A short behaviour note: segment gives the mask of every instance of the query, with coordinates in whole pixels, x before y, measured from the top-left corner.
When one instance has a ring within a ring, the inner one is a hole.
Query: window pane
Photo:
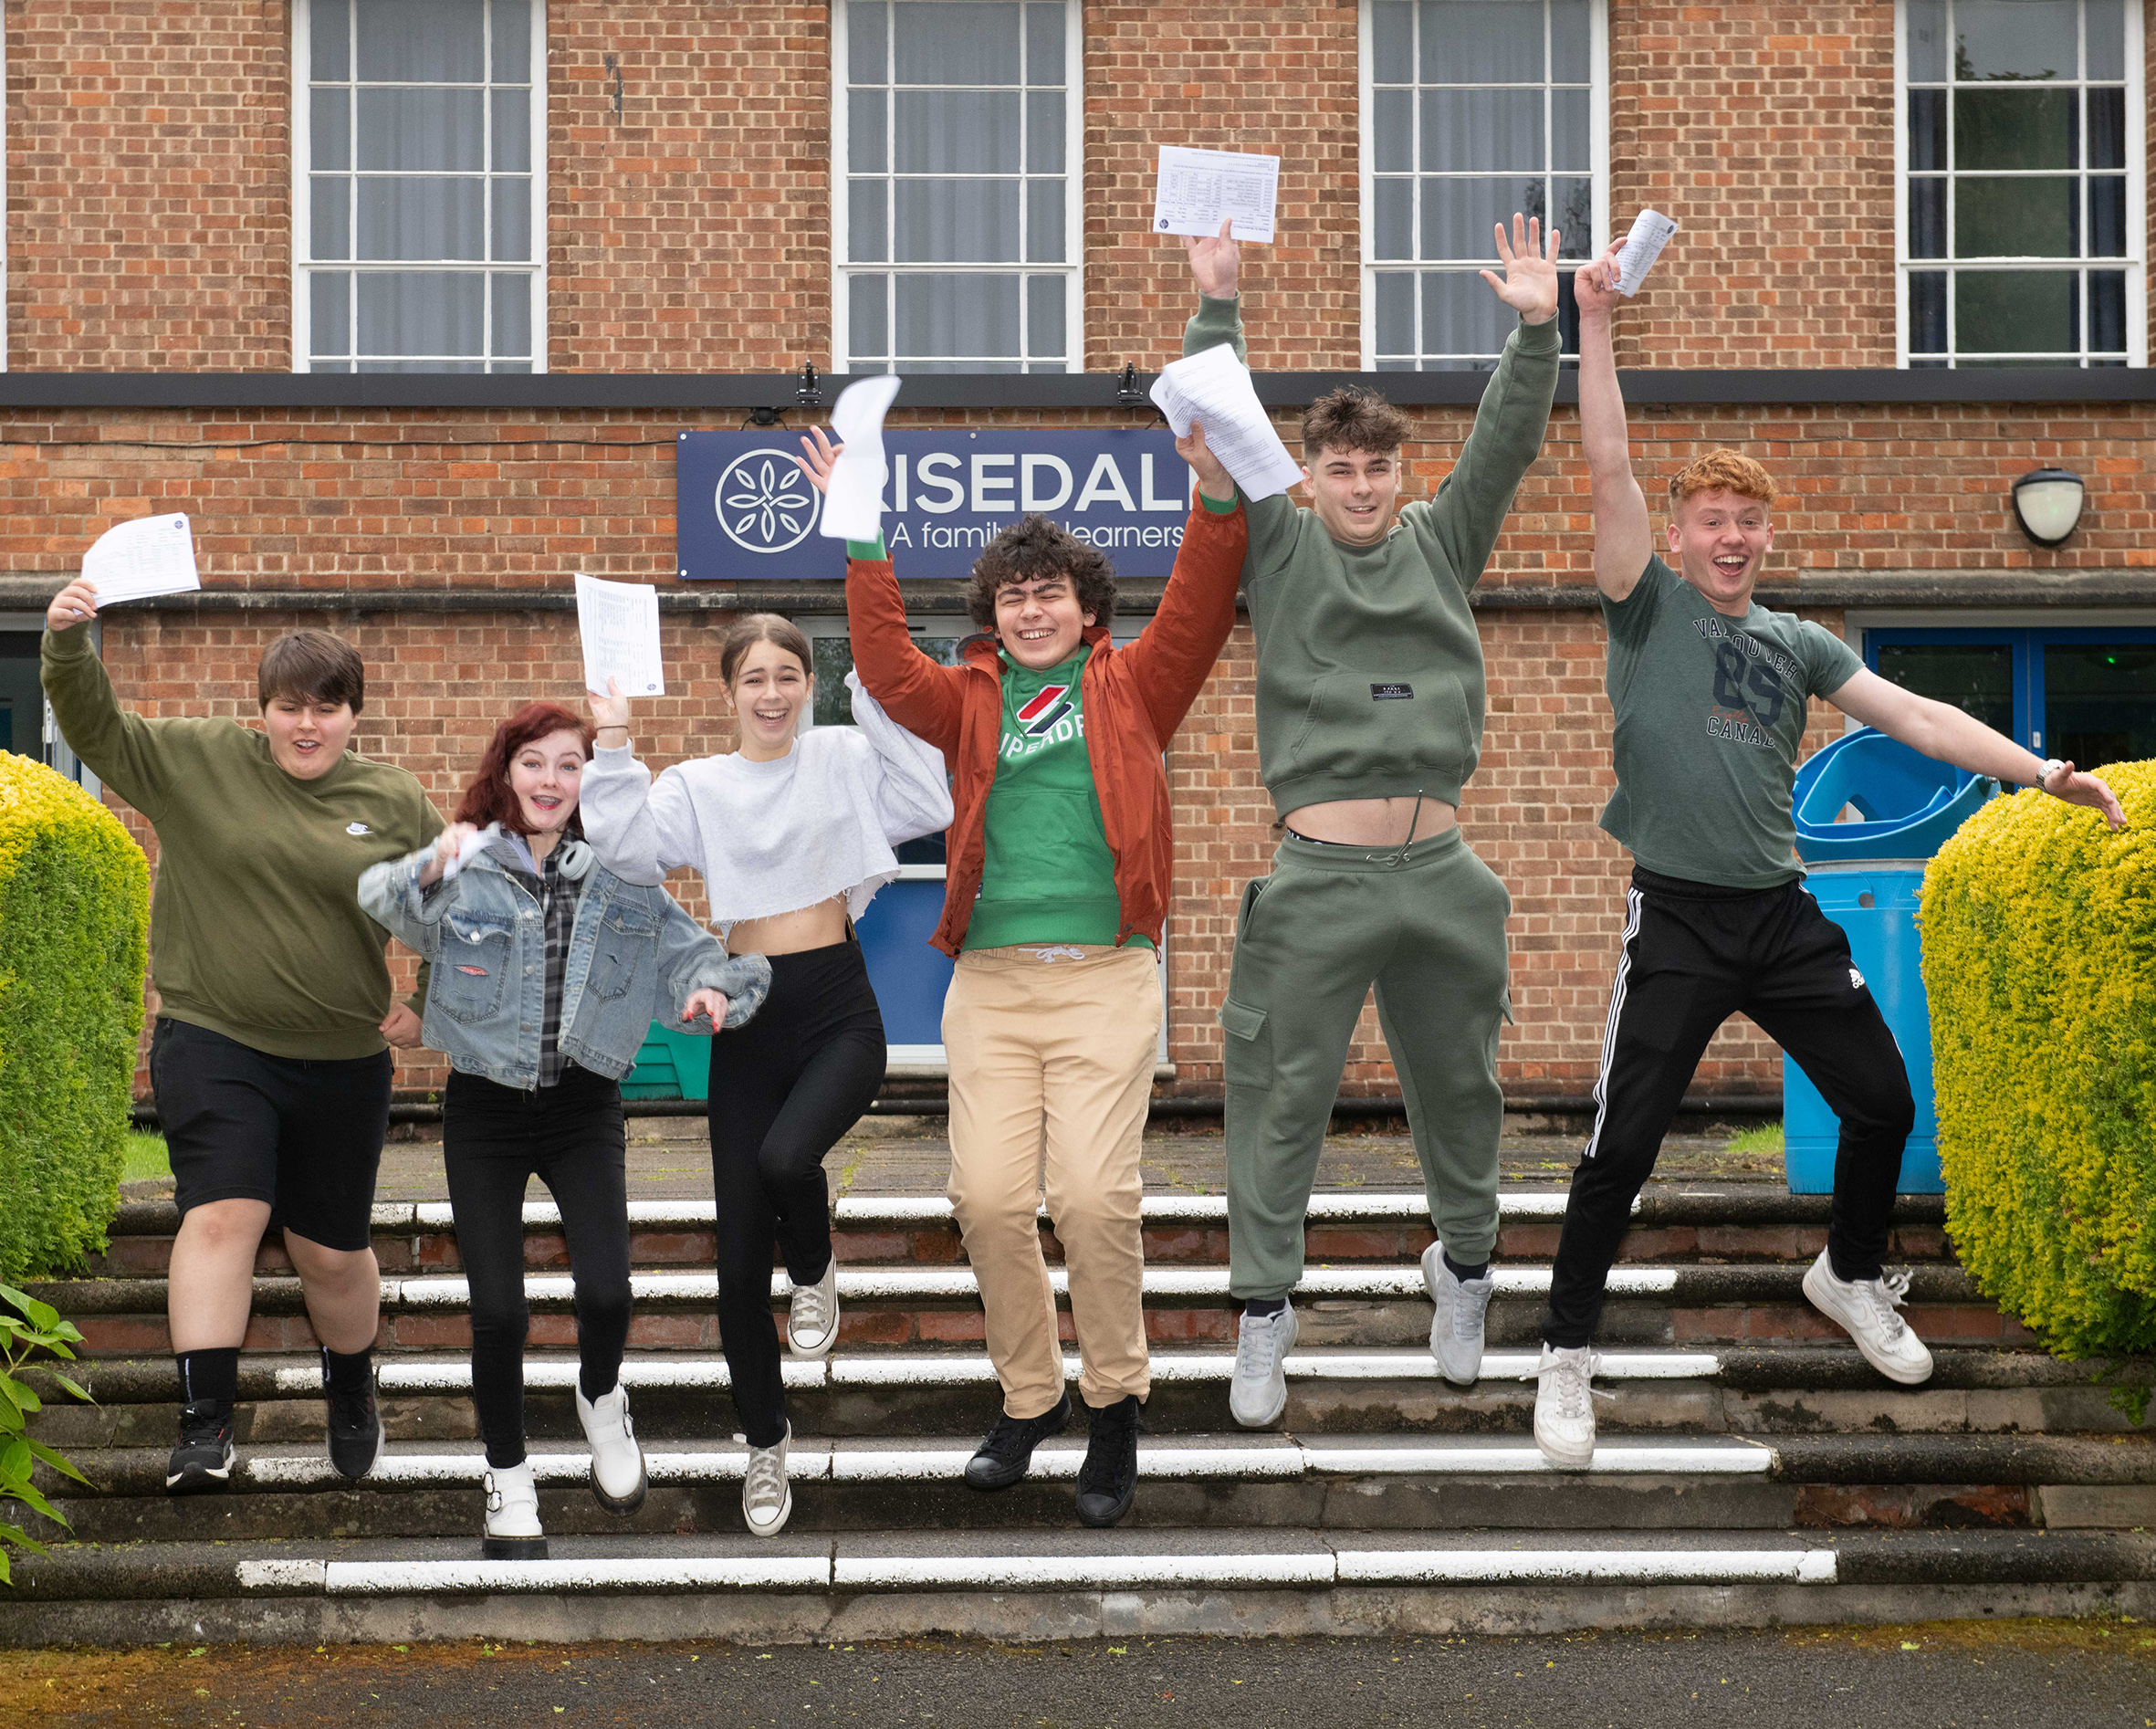
[[[2093,271],[2088,274],[2090,347],[2092,352],[2119,354],[2127,350],[2126,316],[2126,276],[2120,271]]]
[[[849,351],[853,358],[880,358],[888,353],[887,276],[878,274],[853,276],[849,282]]]
[[[1015,275],[968,275],[921,274],[899,276],[896,280],[896,354],[903,356],[1015,356],[1019,353],[1020,278]]]
[[[1559,258],[1586,259],[1592,256],[1592,181],[1586,178],[1559,178],[1554,182],[1555,206],[1550,219],[1560,232]]]
[[[894,143],[896,172],[904,173],[1012,173],[1020,168],[1020,99],[1018,91],[900,91],[895,93],[895,115]]]
[[[1554,82],[1586,84],[1591,79],[1592,36],[1589,8],[1586,0],[1551,0],[1550,12],[1551,79]]]
[[[492,184],[493,200],[491,242],[491,258],[505,262],[525,262],[531,258],[530,182],[519,178],[497,178]]]
[[[1960,257],[2074,257],[2078,255],[2078,181],[2071,177],[2011,178],[1961,176],[1956,186],[1954,222],[1955,254]]]
[[[311,372],[350,373],[353,369],[350,359],[339,358],[325,359],[316,358],[310,360],[308,370]]]
[[[358,257],[381,260],[478,259],[484,256],[484,183],[477,178],[363,179],[359,183]]]
[[[1373,89],[1372,94],[1372,137],[1374,169],[1377,173],[1409,172],[1413,167],[1413,108],[1415,97],[1411,89]]]
[[[530,168],[530,91],[523,89],[497,90],[493,93],[493,168],[498,172],[527,173]]]
[[[895,81],[902,84],[952,85],[1020,84],[1019,5],[1000,4],[959,4],[947,0],[898,0],[894,8]]]
[[[484,92],[476,89],[361,89],[357,92],[359,166],[371,171],[478,171],[484,167]]]
[[[1061,91],[1029,91],[1026,97],[1027,128],[1026,165],[1028,173],[1062,173],[1065,163],[1065,98]]]
[[[2088,183],[2089,214],[2088,255],[2093,257],[2122,257],[2126,256],[2126,182],[2123,176],[2091,176]]]
[[[309,70],[312,80],[344,80],[350,78],[350,25],[349,0],[315,0],[309,13]]]
[[[361,361],[352,370],[361,373],[385,374],[481,374],[487,371],[486,363],[479,360],[463,361],[422,360],[418,361]]]
[[[497,83],[528,84],[531,78],[531,26],[529,0],[494,0],[492,16],[493,78]]]
[[[1911,272],[1909,277],[1910,295],[1910,348],[1912,354],[1944,354],[1947,351],[1947,326],[1946,274],[1942,272]]]
[[[1889,644],[1880,647],[1878,665],[1879,676],[1896,686],[1957,708],[2011,738],[2013,731],[2013,649],[2007,644]]]
[[[309,349],[313,355],[348,355],[351,351],[350,314],[351,274],[344,272],[313,272],[309,276],[310,310]]]
[[[1066,257],[1064,183],[1060,180],[1031,180],[1026,183],[1027,223],[1027,261],[1036,263],[1064,262]]]
[[[505,274],[492,277],[492,351],[495,355],[526,357],[532,352],[531,331],[531,277]]]
[[[2123,12],[2122,0],[2088,0],[2085,9],[2086,77],[2090,79],[2124,79],[2125,74]]]
[[[1966,79],[2075,78],[2078,24],[2076,0],[1954,0],[1956,77]]]
[[[1579,351],[1579,319],[1575,290],[1575,272],[1561,271],[1558,278],[1558,305],[1556,318],[1559,329],[1561,355],[1576,357]]]
[[[483,82],[485,76],[482,0],[363,0],[357,16],[358,79],[371,82]]]
[[[1389,272],[1375,276],[1376,314],[1376,347],[1377,353],[1388,355],[1412,354],[1416,351],[1414,326],[1414,278],[1408,273]]]
[[[1955,284],[1956,347],[1961,352],[2069,352],[2078,349],[2078,274],[2071,271],[1969,271],[1957,274]]]
[[[1041,276],[1030,278],[1027,284],[1027,352],[1032,358],[1059,359],[1065,356],[1067,339],[1065,314],[1066,278],[1059,276]]]
[[[1540,81],[1544,75],[1544,10],[1542,0],[1425,0],[1420,8],[1420,75],[1425,83],[1492,83]]]
[[[1423,351],[1428,354],[1497,355],[1517,321],[1516,317],[1475,274],[1468,272],[1427,272],[1422,275]]]
[[[2119,644],[2045,644],[2045,755],[2071,760],[2083,769],[2156,757],[2156,645]]]
[[[1954,98],[1955,167],[1961,170],[1990,169],[2009,170],[2061,169],[2078,167],[2076,92],[2065,89],[1993,89],[1957,91]]]
[[[1544,216],[1545,185],[1542,179],[1426,179],[1422,180],[1421,258],[1431,259],[1490,258],[1494,257],[1494,227],[1501,220],[1508,225],[1514,213],[1539,218]]]
[[[1405,82],[1413,77],[1412,7],[1397,0],[1376,0],[1371,8],[1372,28],[1372,69],[1374,80]]]
[[[485,275],[477,273],[362,272],[358,278],[358,335],[361,352],[377,355],[479,355],[482,351]]]
[[[1374,257],[1382,260],[1408,260],[1415,257],[1412,246],[1414,181],[1405,178],[1386,178],[1373,182],[1374,233]]]
[[[882,262],[889,259],[886,234],[887,182],[854,179],[849,182],[848,257],[851,262]]]
[[[350,93],[343,89],[311,91],[309,108],[309,167],[321,170],[351,168],[349,129]]]
[[[882,84],[888,81],[887,39],[888,25],[888,6],[881,0],[851,0],[846,8],[848,37],[848,76],[853,83]]]
[[[351,258],[350,236],[350,179],[342,176],[310,176],[310,258],[318,260],[340,260]]]
[[[2121,168],[2125,166],[2125,92],[2121,89],[2092,89],[2088,92],[2088,166],[2093,169]]]
[[[1020,257],[1019,182],[1011,181],[899,182],[895,184],[894,250],[900,262],[976,262],[1015,261]]]
[[[854,173],[887,172],[887,92],[880,89],[854,89],[848,94],[848,168]]]
[[[1942,258],[1946,257],[1946,181],[1942,178],[1910,178],[1909,184],[1909,251],[1912,258]]]
[[[1947,168],[1945,121],[1948,93],[1939,90],[1911,90],[1909,96],[1909,168],[1913,172],[1942,172]]]
[[[1560,90],[1552,92],[1552,166],[1562,171],[1586,173],[1592,168],[1591,94],[1586,90]]]
[[[1059,2],[1054,4],[1030,4],[1026,10],[1026,44],[1027,80],[1032,85],[1062,86],[1067,82],[1065,65],[1066,7]]]
[[[1423,172],[1502,171],[1539,171],[1545,167],[1543,95],[1539,88],[1516,90],[1471,89],[1426,92],[1422,98],[1422,167]]]
[[[1912,82],[1943,82],[1947,78],[1946,30],[1944,0],[1906,0],[1908,79]]]

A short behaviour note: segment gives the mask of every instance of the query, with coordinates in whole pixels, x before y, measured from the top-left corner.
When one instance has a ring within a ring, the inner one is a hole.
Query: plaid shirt
[[[558,868],[564,846],[559,843],[546,854],[537,876],[518,868],[509,873],[537,898],[542,909],[545,931],[545,962],[542,1031],[537,1085],[543,1088],[559,1084],[568,1062],[558,1048],[566,964],[581,896],[582,881],[564,878]]]

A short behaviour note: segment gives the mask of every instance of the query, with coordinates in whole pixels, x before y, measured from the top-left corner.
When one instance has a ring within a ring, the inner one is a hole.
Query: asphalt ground
[[[201,1726],[350,1724],[471,1725],[805,1725],[831,1722],[927,1729],[2156,1729],[2156,1626],[2116,1619],[1491,1639],[1245,1640],[1188,1638],[1077,1641],[1014,1647],[947,1639],[843,1647],[734,1647],[717,1644],[499,1645],[479,1640],[406,1647],[174,1647],[137,1651],[0,1652],[0,1729],[148,1724]]]

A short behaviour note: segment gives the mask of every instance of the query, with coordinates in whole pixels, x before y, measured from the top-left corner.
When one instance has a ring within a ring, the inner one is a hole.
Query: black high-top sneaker
[[[1137,1474],[1137,1438],[1141,1430],[1139,1399],[1134,1395],[1091,1412],[1089,1446],[1076,1482],[1076,1512],[1082,1524],[1090,1527],[1111,1527],[1127,1514],[1134,1503]]]
[[[1033,1451],[1041,1441],[1063,1431],[1073,1412],[1067,1390],[1050,1411],[1031,1420],[1017,1420],[1004,1413],[981,1442],[965,1468],[964,1479],[968,1486],[980,1491],[1000,1490],[1013,1485],[1026,1475]]]
[[[330,1354],[326,1348],[322,1352],[324,1393],[328,1405],[328,1455],[334,1468],[346,1479],[361,1479],[373,1468],[383,1444],[384,1431],[376,1397],[375,1378],[371,1363],[363,1387],[340,1388],[330,1379]]]

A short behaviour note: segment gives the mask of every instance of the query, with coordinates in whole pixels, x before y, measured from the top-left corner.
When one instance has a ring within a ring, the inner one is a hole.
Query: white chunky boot
[[[549,1547],[539,1521],[536,1485],[529,1458],[512,1467],[487,1469],[484,1479],[487,1508],[483,1541],[483,1558],[490,1560],[546,1560]]]
[[[576,1410],[591,1451],[591,1477],[596,1497],[608,1510],[623,1514],[634,1512],[646,1498],[647,1480],[644,1458],[633,1434],[625,1388],[617,1382],[613,1389],[594,1403],[586,1399],[580,1384],[575,1390]]]

